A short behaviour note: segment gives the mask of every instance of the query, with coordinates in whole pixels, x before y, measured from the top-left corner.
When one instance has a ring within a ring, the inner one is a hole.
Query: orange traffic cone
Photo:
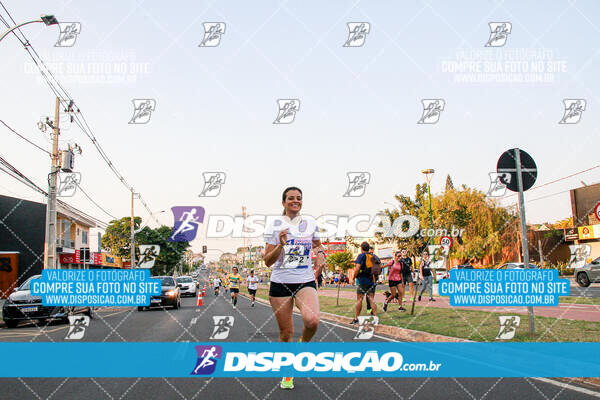
[[[203,294],[199,293],[197,299],[197,306],[202,306],[203,304],[203,300],[202,295]]]

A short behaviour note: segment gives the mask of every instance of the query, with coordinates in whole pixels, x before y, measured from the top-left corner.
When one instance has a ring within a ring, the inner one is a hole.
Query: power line
[[[41,194],[47,197],[48,193],[21,172],[0,155],[0,170],[31,188]],[[87,214],[58,199],[58,203],[63,207],[72,211],[83,215],[94,221],[99,225],[106,227],[108,224],[101,220]],[[87,195],[87,193],[78,185],[79,189],[100,209],[114,219],[117,219],[105,210]]]
[[[20,28],[17,29],[24,39],[19,38],[15,31],[12,31],[22,44],[39,70],[42,76],[54,94],[59,98],[61,103],[65,106],[65,109],[70,110],[75,103],[71,96],[47,66]],[[122,174],[118,171],[93,134],[92,130],[82,113],[79,111],[71,114],[80,128],[92,142],[100,155],[109,167],[125,187],[130,191],[134,192],[133,188],[125,179]],[[140,193],[138,193],[140,201],[157,224],[161,222],[153,215],[152,211],[148,205],[144,200]],[[11,20],[16,26],[16,23],[12,16],[0,0],[0,4]],[[5,24],[9,27],[6,21],[2,19]],[[40,62],[44,66],[44,70],[40,65]],[[49,75],[52,78],[53,82],[49,79]],[[81,116],[81,122],[79,119]]]
[[[52,154],[51,153],[40,146],[31,141],[16,131],[2,120],[0,118],[0,123],[1,123],[8,129],[14,133],[18,136],[32,145],[46,153],[50,156],[52,156]]]
[[[532,191],[548,185],[562,181],[575,176],[595,169],[600,168],[600,164],[595,166],[594,166],[578,172],[562,177],[557,179],[529,189],[529,191]],[[504,199],[509,198],[516,195],[518,193],[514,193],[507,196],[500,198],[500,200]],[[555,193],[558,194],[560,193]]]

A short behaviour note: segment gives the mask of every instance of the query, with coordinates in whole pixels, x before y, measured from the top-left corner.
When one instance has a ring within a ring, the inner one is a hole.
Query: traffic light
[[[205,254],[207,253],[207,247],[208,246],[204,245],[202,247],[202,253]]]

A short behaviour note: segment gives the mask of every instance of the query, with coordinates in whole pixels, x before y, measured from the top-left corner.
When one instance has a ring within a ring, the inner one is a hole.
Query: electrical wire
[[[8,129],[14,133],[21,138],[37,148],[46,153],[51,157],[52,155],[51,153],[40,146],[31,141],[16,131],[2,120],[0,118],[0,123],[1,123]]]
[[[20,28],[17,28],[14,33],[30,56],[40,72],[45,81],[64,107],[68,110],[70,106],[75,105],[75,102],[67,91],[61,84],[39,55]],[[108,156],[104,151],[92,131],[83,114],[79,111],[71,114],[74,118],[77,124],[93,143],[96,149],[105,162],[121,182],[129,191],[134,192],[134,188],[126,181],[124,177],[116,168]],[[138,193],[140,201],[156,223],[160,224],[160,221],[153,215],[152,211],[141,195],[142,194]],[[12,16],[0,0],[0,5],[4,10],[15,25],[17,24]],[[23,39],[19,38],[16,31],[20,33]],[[3,22],[9,27],[6,21],[2,18]],[[40,64],[44,65],[43,69]],[[50,76],[54,82],[48,77]],[[61,89],[59,91],[56,86]],[[81,122],[78,118],[81,117]]]

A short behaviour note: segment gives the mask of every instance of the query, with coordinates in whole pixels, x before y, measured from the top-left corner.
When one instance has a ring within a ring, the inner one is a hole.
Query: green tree
[[[434,225],[434,236],[421,236],[421,229],[429,229],[430,223],[427,189],[427,184],[417,184],[414,199],[409,196],[401,195],[394,196],[398,204],[397,209],[387,209],[380,212],[390,218],[391,222],[401,215],[410,215],[417,218],[419,222],[419,231],[415,235],[406,238],[395,235],[387,237],[379,232],[376,236],[379,243],[387,243],[394,242],[400,248],[407,248],[410,255],[418,255],[428,244],[439,244],[440,229],[444,229],[449,233],[458,231],[463,233],[456,237],[449,256],[461,259],[481,259],[486,255],[493,255],[504,248],[516,242],[517,238],[518,220],[514,213],[498,206],[496,202],[487,198],[483,192],[469,188],[464,185],[459,189],[448,190],[438,195],[432,194],[432,210]],[[403,231],[408,230],[408,222],[404,222]]]
[[[138,246],[141,244],[155,244],[160,246],[160,252],[151,271],[153,275],[171,274],[182,259],[184,253],[190,246],[188,242],[169,242],[168,239],[172,233],[172,228],[164,225],[154,229],[145,227],[135,235],[136,254],[139,260],[140,251]],[[131,242],[130,237],[130,217],[125,217],[118,220],[114,220],[110,222],[101,240],[103,248],[114,255],[129,259]],[[141,217],[134,217],[134,229],[138,229],[142,222]]]
[[[454,190],[454,186],[451,178],[449,174],[448,173],[446,180],[446,182],[445,191]]]
[[[172,232],[172,228],[164,225],[154,229],[146,227],[139,232],[136,236],[136,247],[140,244],[156,244],[160,246],[160,252],[151,271],[152,275],[169,275],[173,273],[183,258],[186,251],[190,246],[188,242],[170,242],[168,240]],[[140,254],[138,249],[135,254]]]
[[[111,220],[101,240],[102,248],[110,252],[111,254],[128,259],[130,258],[130,247],[131,239],[130,225],[131,217],[125,217],[118,220]],[[138,229],[142,221],[141,217],[134,217],[134,229]]]

